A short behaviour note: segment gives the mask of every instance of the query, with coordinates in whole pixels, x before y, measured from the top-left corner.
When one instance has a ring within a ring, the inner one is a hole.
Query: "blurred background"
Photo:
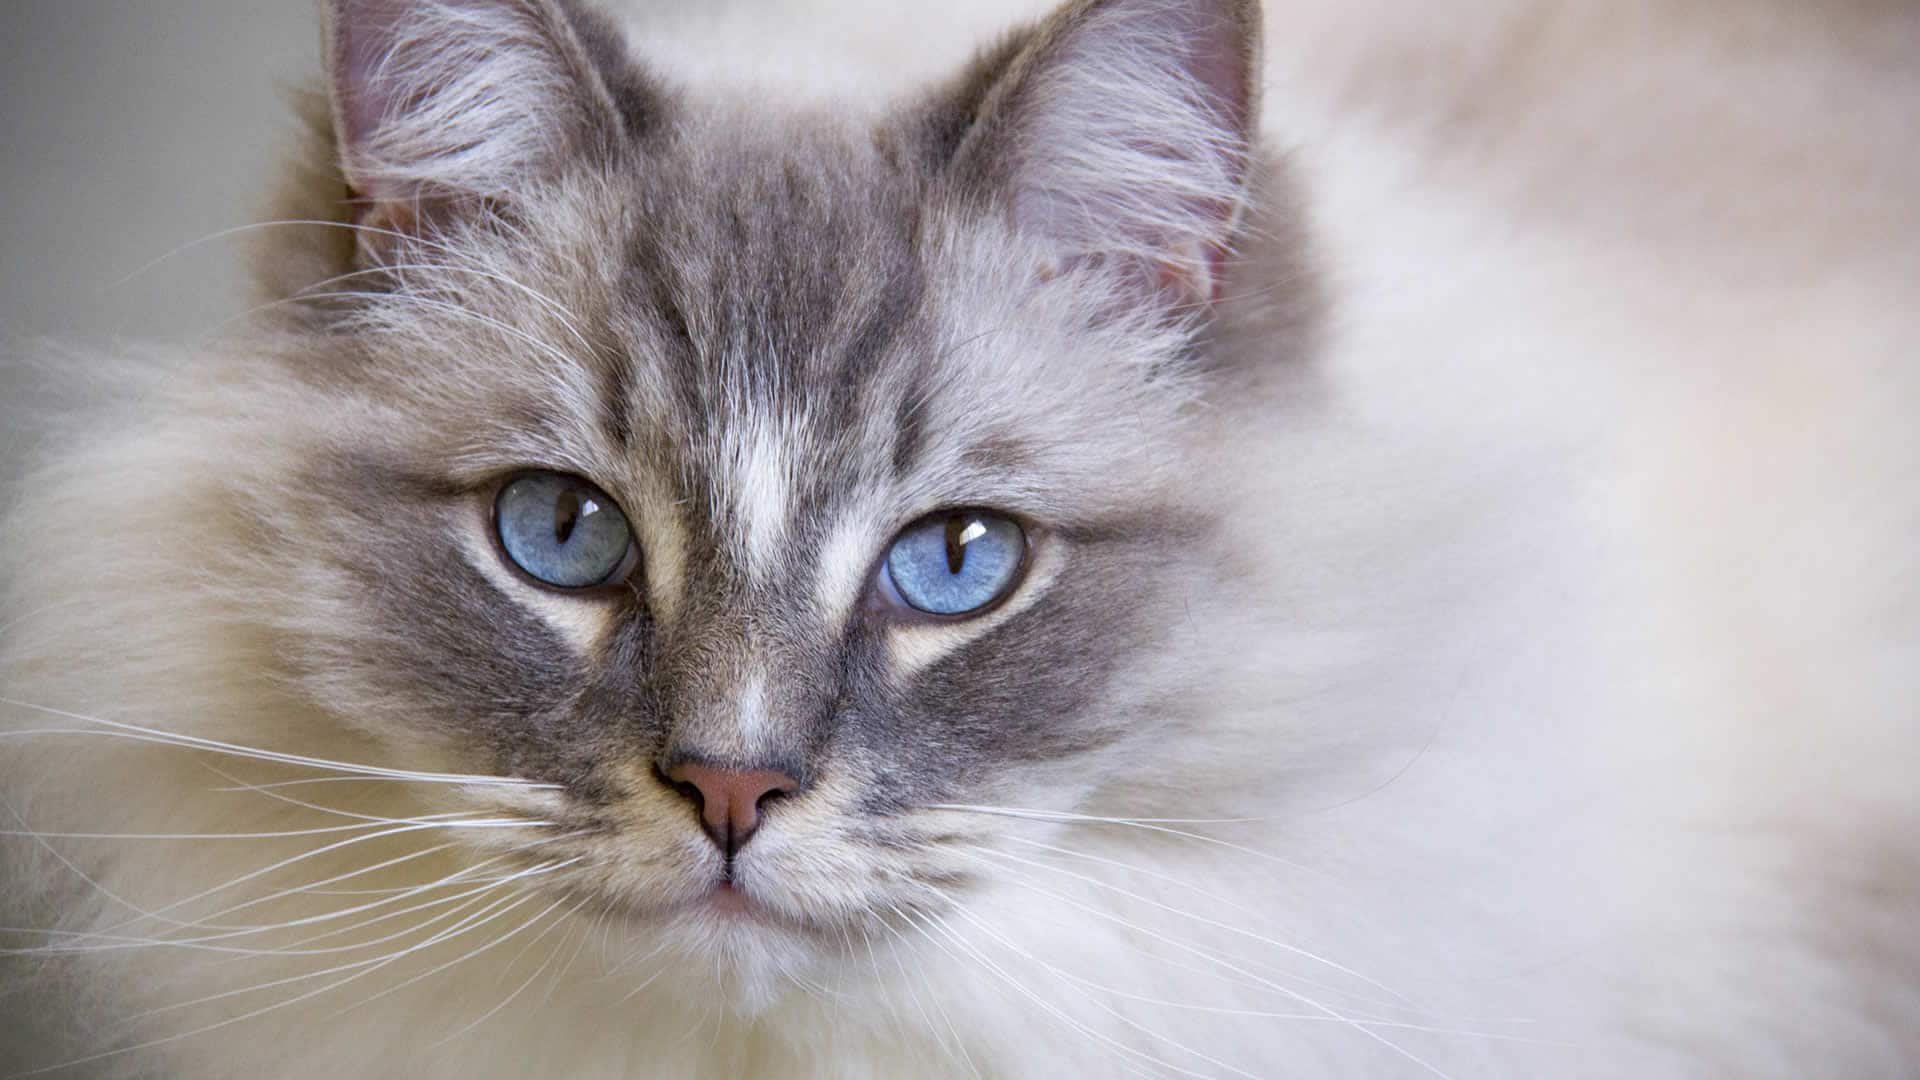
[[[158,3],[142,0],[7,0],[0,4],[0,346],[9,352],[40,338],[78,344],[128,338],[180,340],[205,332],[239,308],[241,237],[185,245],[257,218],[272,166],[287,146],[289,127],[282,90],[317,75],[319,45],[314,4],[305,1]]]

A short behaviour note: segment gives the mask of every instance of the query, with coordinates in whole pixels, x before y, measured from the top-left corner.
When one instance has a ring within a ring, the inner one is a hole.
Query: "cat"
[[[1895,5],[1256,5],[1254,0],[1076,0],[1058,9],[725,5],[609,13],[564,0],[330,0],[325,13],[325,91],[254,259],[264,306],[217,344],[69,361],[102,399],[57,422],[7,507],[0,625],[0,809],[7,817],[0,1065],[8,1075],[184,1077],[1910,1075],[1920,1048],[1920,812],[1906,768],[1915,750],[1915,375],[1919,76],[1901,51],[1920,21]]]

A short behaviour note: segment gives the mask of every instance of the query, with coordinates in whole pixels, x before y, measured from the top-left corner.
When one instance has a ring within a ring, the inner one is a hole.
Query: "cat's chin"
[[[834,962],[833,950],[826,947],[825,929],[776,912],[736,888],[717,886],[699,899],[656,911],[621,905],[614,926],[625,931],[628,952],[636,958],[630,968],[637,984],[648,980],[664,992],[710,1009],[716,1005],[743,1016],[761,1015],[824,974],[824,966]]]

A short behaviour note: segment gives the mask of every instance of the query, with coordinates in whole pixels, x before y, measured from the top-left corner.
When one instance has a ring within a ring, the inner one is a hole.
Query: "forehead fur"
[[[806,500],[889,488],[907,512],[990,496],[1034,513],[1100,514],[1137,499],[1143,474],[1112,487],[1129,461],[1152,473],[1151,441],[1176,429],[1185,397],[1177,362],[1185,341],[1175,328],[1096,309],[1083,274],[1047,279],[1040,253],[902,146],[912,119],[800,115],[772,117],[725,105],[681,109],[675,123],[654,125],[613,158],[585,160],[521,198],[512,213],[489,216],[405,246],[372,290],[356,290],[355,308],[321,345],[351,354],[355,385],[374,401],[405,402],[410,438],[430,439],[461,481],[513,464],[572,468],[613,487],[642,467],[677,501],[691,501],[724,526],[731,508],[718,480],[769,468]]]

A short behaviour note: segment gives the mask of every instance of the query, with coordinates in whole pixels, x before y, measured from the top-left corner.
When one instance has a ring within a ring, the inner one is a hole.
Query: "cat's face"
[[[1142,223],[1114,199],[1115,241],[1090,244],[1077,218],[1100,190],[1054,192],[1052,173],[1021,161],[1037,131],[1075,151],[1060,126],[1082,122],[1070,65],[1112,33],[1154,30],[1076,10],[948,89],[877,118],[757,117],[745,106],[677,100],[619,61],[606,35],[580,17],[519,8],[464,27],[516,62],[574,72],[546,88],[526,131],[478,119],[463,152],[520,137],[511,184],[405,179],[393,159],[355,171],[374,134],[401,125],[469,54],[405,39],[365,4],[335,12],[336,113],[346,174],[362,201],[354,276],[312,287],[285,357],[305,391],[284,422],[289,495],[272,522],[291,658],[309,695],[419,768],[451,766],[534,781],[512,804],[549,827],[488,834],[486,854],[558,869],[545,879],[751,970],[966,894],[983,870],[974,848],[1010,819],[940,809],[953,804],[1056,812],[1151,762],[1152,736],[1186,717],[1185,650],[1203,646],[1178,615],[1215,562],[1206,515],[1185,493],[1196,298],[1210,297],[1213,252],[1233,220],[1195,180]],[[1246,58],[1244,23],[1211,47]],[[1206,75],[1244,96],[1245,70]],[[1173,132],[1143,153],[1179,156]],[[1207,166],[1238,183],[1239,161]]]

